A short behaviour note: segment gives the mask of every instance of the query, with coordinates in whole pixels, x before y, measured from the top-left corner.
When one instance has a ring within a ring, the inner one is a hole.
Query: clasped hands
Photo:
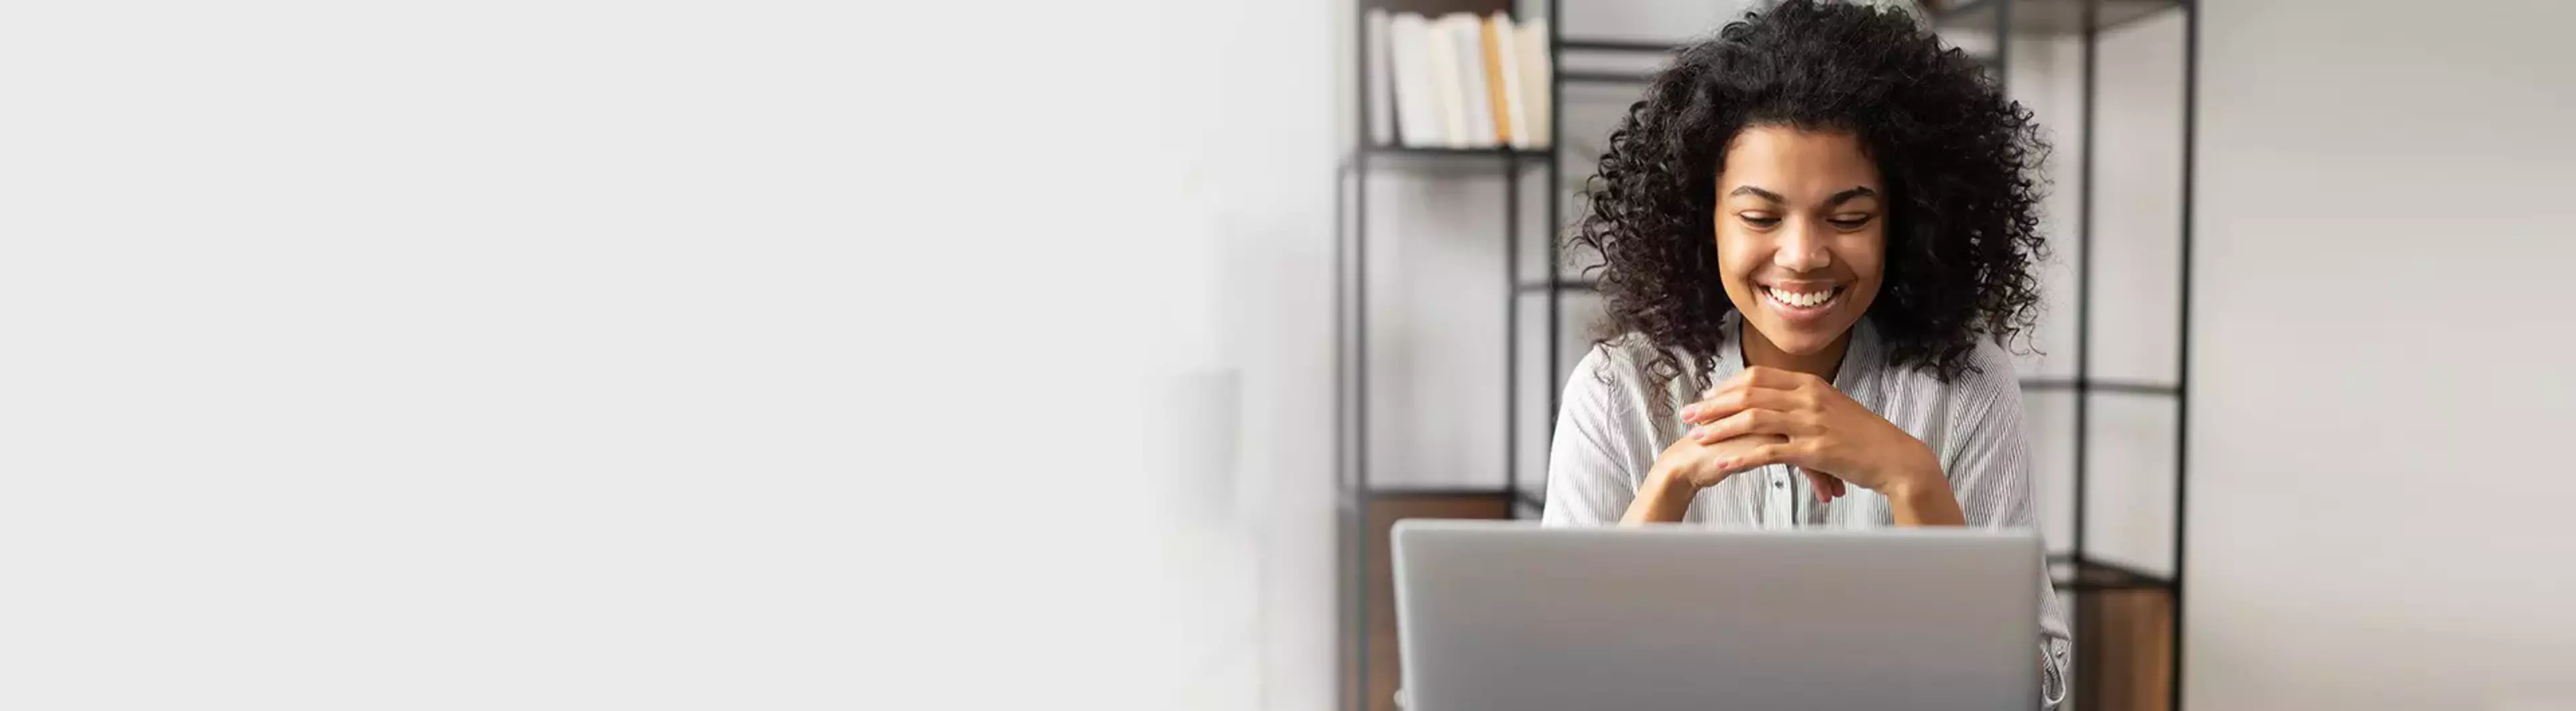
[[[1949,495],[1937,458],[1927,445],[1812,374],[1765,367],[1750,367],[1703,393],[1701,399],[1678,411],[1683,423],[1694,426],[1659,455],[1652,474],[1695,490],[1712,486],[1737,473],[1774,463],[1796,466],[1809,478],[1820,501],[1846,496],[1850,485],[1872,490],[1898,501],[1937,487],[1943,498]]]

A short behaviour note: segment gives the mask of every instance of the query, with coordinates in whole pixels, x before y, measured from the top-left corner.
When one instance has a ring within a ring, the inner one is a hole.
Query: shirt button
[[[1775,480],[1774,484],[1775,488],[1785,488],[1787,482],[1780,480]]]

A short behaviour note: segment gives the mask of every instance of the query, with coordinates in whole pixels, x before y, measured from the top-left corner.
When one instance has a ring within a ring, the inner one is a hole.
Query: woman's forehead
[[[1880,173],[1855,136],[1849,132],[1808,130],[1783,127],[1755,126],[1738,133],[1730,142],[1719,170],[1718,192],[1724,197],[1747,187],[1790,202],[1820,201],[1856,187],[1879,188]]]

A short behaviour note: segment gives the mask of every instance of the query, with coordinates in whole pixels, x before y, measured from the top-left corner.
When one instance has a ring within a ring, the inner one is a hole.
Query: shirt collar
[[[1865,316],[1853,325],[1850,343],[1832,381],[1834,388],[1863,401],[1864,392],[1875,395],[1879,372],[1884,368],[1884,349],[1871,318]],[[1742,320],[1740,312],[1730,311],[1723,316],[1722,339],[1710,386],[1744,369],[1741,334]]]

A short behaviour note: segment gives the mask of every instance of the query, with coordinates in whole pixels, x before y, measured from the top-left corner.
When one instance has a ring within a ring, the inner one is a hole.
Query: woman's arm
[[[1721,483],[1740,469],[1730,468],[1730,463],[1748,456],[1757,448],[1787,442],[1785,437],[1758,434],[1738,437],[1711,444],[1685,437],[1664,449],[1638,487],[1634,499],[1620,520],[1624,524],[1682,521],[1698,492]]]
[[[1634,444],[1623,432],[1635,415],[1622,405],[1620,369],[1612,369],[1612,356],[1597,344],[1576,364],[1564,388],[1548,460],[1545,500],[1541,518],[1543,526],[1592,526],[1622,520],[1622,512],[1630,508],[1639,488],[1630,475],[1646,462],[1630,451]]]
[[[1699,489],[1671,475],[1668,470],[1658,467],[1654,473],[1650,473],[1619,521],[1624,525],[1663,522],[1678,522],[1683,520]]]
[[[1961,526],[1966,524],[1966,515],[1946,477],[1927,448],[1925,466],[1903,474],[1880,493],[1888,499],[1894,525],[1911,527],[1928,526]]]

